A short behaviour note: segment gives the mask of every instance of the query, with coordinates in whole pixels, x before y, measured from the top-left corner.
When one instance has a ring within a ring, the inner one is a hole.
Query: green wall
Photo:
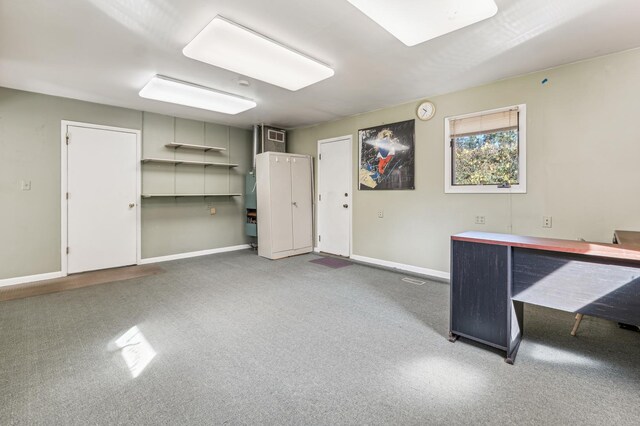
[[[0,235],[2,242],[0,249],[0,279],[60,271],[61,258],[60,247],[61,231],[60,190],[61,120],[66,120],[143,130],[143,155],[170,158],[174,155],[203,156],[202,153],[175,153],[163,145],[180,137],[184,143],[209,143],[229,148],[219,159],[240,164],[239,168],[208,170],[212,167],[185,170],[164,166],[163,172],[147,170],[148,165],[143,165],[143,192],[160,190],[164,192],[176,188],[180,192],[201,192],[205,189],[238,192],[243,192],[244,174],[249,170],[251,162],[251,134],[249,130],[145,113],[139,111],[8,89],[0,87]],[[242,197],[230,198],[147,199],[142,201],[142,257],[146,258],[245,244]],[[22,180],[32,181],[31,191],[21,191],[18,184]],[[209,212],[209,206],[218,208],[214,217]]]
[[[354,136],[353,165],[353,254],[441,271],[449,271],[449,236],[460,231],[478,230],[609,242],[613,229],[640,229],[640,105],[640,50],[629,51],[431,98],[437,106],[436,116],[428,122],[416,121],[416,191],[357,191],[357,129],[414,118],[418,101],[289,132],[289,151],[316,156],[317,140],[350,134]],[[243,177],[250,167],[251,133],[247,130],[8,89],[0,88],[0,239],[0,279],[60,271],[60,120],[69,120],[143,130],[143,155],[191,158],[203,153],[167,152],[163,145],[174,138],[190,143],[228,144],[228,160],[242,165],[235,169],[172,169],[165,166],[143,166],[143,192],[225,190],[243,192]],[[444,117],[521,103],[527,103],[527,142],[528,194],[444,194]],[[247,242],[243,232],[242,197],[230,199],[149,199],[142,202],[142,254],[144,258],[237,245]],[[543,215],[553,216],[552,229],[541,228]],[[31,191],[20,191],[18,184],[22,180],[32,181]],[[486,225],[475,225],[475,215],[485,215]],[[218,208],[216,216],[209,215],[209,206]],[[384,210],[384,219],[378,219],[375,211]]]
[[[289,132],[289,147],[292,152],[317,155],[317,140],[353,134],[353,254],[440,271],[449,271],[449,239],[451,234],[471,230],[610,242],[614,229],[640,230],[640,94],[640,49],[585,61],[432,98],[437,110],[435,117],[427,122],[416,120],[416,191],[357,191],[358,129],[415,118],[418,101]],[[444,194],[444,117],[507,106],[522,103],[527,104],[527,194]],[[553,229],[542,228],[542,216],[553,216]],[[486,225],[475,225],[475,215],[485,215]],[[376,211],[384,209],[384,219],[377,219]]]
[[[251,152],[252,144],[250,131],[217,124],[177,118],[144,112],[143,117],[143,157],[162,158],[240,164],[236,168],[188,166],[147,163],[142,166],[143,193],[244,193],[244,178],[251,168]],[[228,197],[196,198],[187,197],[183,198],[145,198],[142,203],[142,258],[245,244],[247,240],[244,234],[245,217],[243,197]],[[174,140],[185,144],[208,145],[225,148],[226,151],[204,153],[200,151],[166,148],[165,144]],[[210,216],[210,207],[216,207],[216,216]]]

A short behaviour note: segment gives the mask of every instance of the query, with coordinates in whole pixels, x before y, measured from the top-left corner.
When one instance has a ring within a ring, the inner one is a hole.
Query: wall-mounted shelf
[[[175,197],[173,198],[182,197],[229,197],[240,196],[243,194],[237,193],[193,193],[191,194],[142,194],[142,198],[168,197]]]
[[[237,165],[239,164],[221,163],[212,162],[196,161],[178,160],[172,159],[147,158],[142,159],[142,163],[161,163],[179,165],[179,164],[192,165],[212,166],[225,167],[230,167],[230,168],[239,166]]]
[[[227,149],[222,147],[217,147],[202,145],[189,144],[185,144],[174,142],[171,143],[167,144],[166,143],[165,147],[177,149],[179,148],[197,150],[201,150],[205,152],[210,151],[214,151],[219,152]]]

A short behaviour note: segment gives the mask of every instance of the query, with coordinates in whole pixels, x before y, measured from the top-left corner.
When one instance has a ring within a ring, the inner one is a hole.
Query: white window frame
[[[444,136],[445,160],[444,175],[445,193],[526,193],[526,104],[519,104],[495,109],[476,112],[457,116],[445,117],[444,122]],[[518,177],[519,183],[506,188],[502,188],[497,185],[452,185],[452,148],[450,144],[450,121],[452,120],[470,117],[482,114],[487,114],[510,110],[510,109],[518,108],[518,138],[518,152],[519,156],[518,163]]]

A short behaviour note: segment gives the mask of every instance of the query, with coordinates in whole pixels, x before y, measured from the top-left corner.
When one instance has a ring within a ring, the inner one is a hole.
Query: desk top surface
[[[580,254],[584,255],[634,261],[640,261],[640,246],[629,244],[618,244],[596,243],[559,239],[522,236],[507,234],[476,232],[469,231],[451,236],[452,240],[482,243],[487,244],[500,245],[534,249],[559,252]]]
[[[615,230],[614,233],[616,241],[620,244],[629,245],[640,245],[640,232],[636,231]]]

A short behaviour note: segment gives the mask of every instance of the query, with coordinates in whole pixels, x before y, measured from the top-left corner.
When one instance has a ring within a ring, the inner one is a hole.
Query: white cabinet
[[[258,229],[258,255],[268,258],[276,259],[312,251],[313,246],[312,229],[312,168],[311,157],[304,155],[291,154],[272,152],[268,152],[257,155],[256,162]]]

